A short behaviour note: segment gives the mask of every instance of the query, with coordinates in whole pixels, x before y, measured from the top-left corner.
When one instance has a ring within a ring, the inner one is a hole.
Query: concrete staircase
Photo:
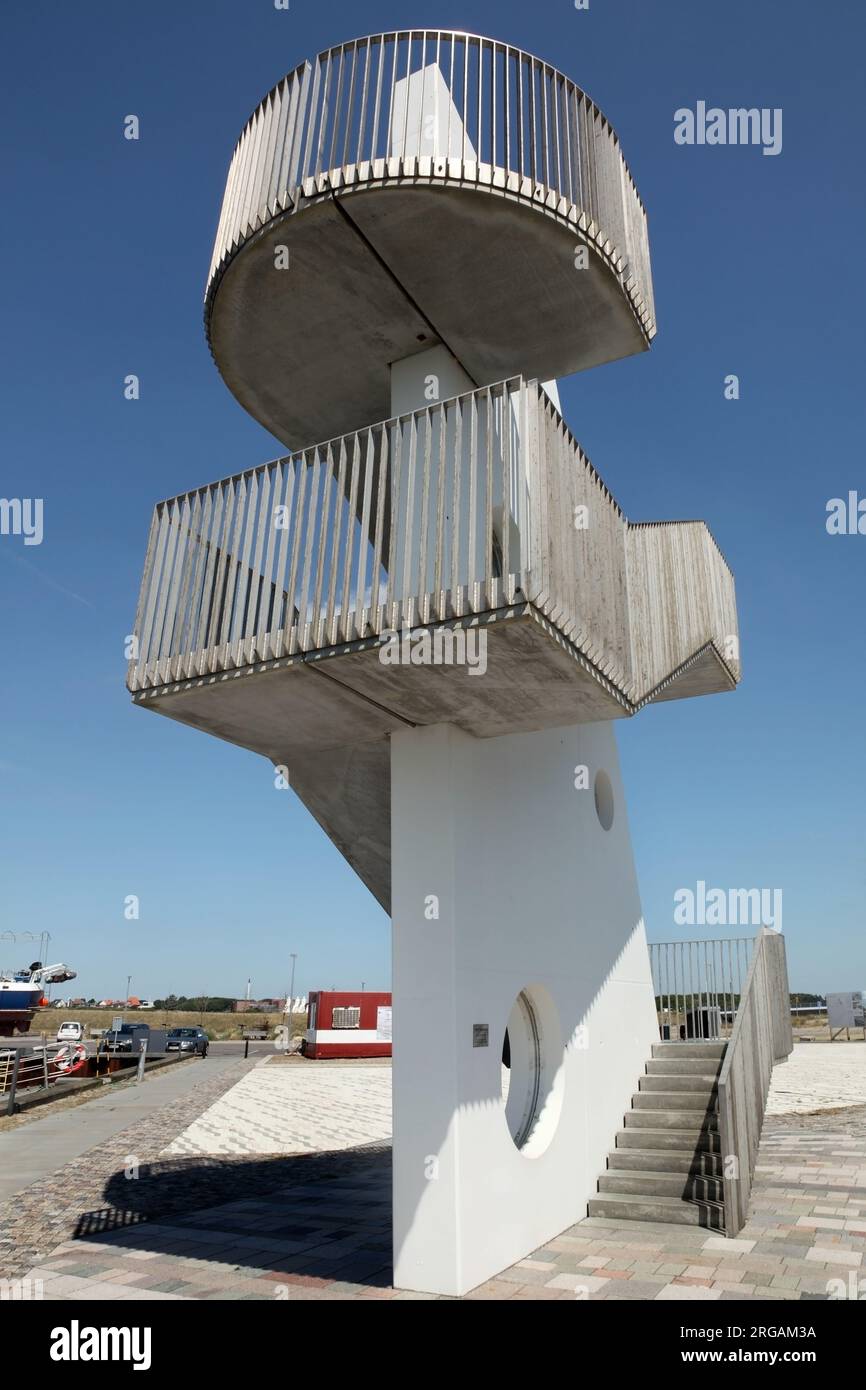
[[[608,1167],[599,1179],[598,1196],[589,1199],[589,1216],[702,1226],[724,1231],[723,1166],[717,1116],[717,1080],[726,1047],[725,1042],[657,1043],[632,1101],[632,1108],[624,1117],[625,1128],[616,1135],[616,1148],[608,1156]]]

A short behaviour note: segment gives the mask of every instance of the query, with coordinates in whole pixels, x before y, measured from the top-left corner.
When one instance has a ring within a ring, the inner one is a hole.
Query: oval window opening
[[[595,807],[598,819],[603,829],[608,832],[611,828],[614,818],[614,801],[612,784],[608,774],[603,770],[599,770],[595,775],[594,790]]]
[[[563,1076],[561,1039],[556,1009],[550,994],[540,986],[520,991],[511,1009],[504,1034],[501,1061],[501,1093],[507,1127],[515,1146],[528,1157],[536,1156],[547,1147],[556,1129],[562,1104]]]

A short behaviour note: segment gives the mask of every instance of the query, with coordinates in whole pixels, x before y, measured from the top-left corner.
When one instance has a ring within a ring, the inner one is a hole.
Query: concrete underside
[[[270,221],[229,263],[211,303],[209,327],[213,355],[227,385],[243,406],[281,441],[295,450],[390,417],[390,363],[443,342],[477,386],[521,374],[547,381],[647,349],[648,340],[617,275],[593,246],[586,269],[575,269],[575,248],[586,244],[583,234],[563,216],[493,189],[486,191],[424,181],[396,183],[325,196]],[[274,247],[289,247],[290,268],[276,270]]]
[[[246,668],[146,690],[134,697],[142,706],[267,757],[275,765],[287,766],[291,786],[385,910],[390,912],[390,854],[389,737],[404,728],[450,724],[478,739],[627,717],[634,709],[531,610],[513,610],[518,616],[481,615],[486,621],[486,669],[483,674],[466,665],[384,665],[380,659],[381,645],[375,641]],[[733,689],[731,675],[710,649],[661,690],[658,699],[675,698],[679,681],[689,682],[689,695]]]

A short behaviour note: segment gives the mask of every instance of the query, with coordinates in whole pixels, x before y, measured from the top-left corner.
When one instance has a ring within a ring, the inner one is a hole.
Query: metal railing
[[[30,1092],[48,1089],[64,1078],[55,1066],[58,1053],[65,1049],[63,1044],[45,1044],[28,1049],[19,1047],[0,1050],[0,1111],[10,1115],[15,1112],[17,1092],[23,1090]]]
[[[745,1224],[773,1065],[789,1055],[793,1046],[789,989],[784,938],[779,933],[764,927],[756,938],[739,1006],[718,1079],[718,1101],[720,1144],[725,1166],[724,1194],[726,1235],[734,1236]]]
[[[660,1036],[665,1041],[717,1040],[730,1036],[739,1007],[753,946],[752,938],[724,939],[650,943],[649,949]]]
[[[678,608],[668,592],[629,583],[630,547],[635,534],[665,538],[676,529],[709,537],[702,522],[632,528],[539,383],[512,378],[315,446],[158,504],[153,515],[134,631],[138,650],[129,663],[128,684],[132,692],[376,637],[402,628],[458,620],[521,603],[529,603],[576,648],[629,713],[659,677],[658,663],[635,674],[634,611],[677,662],[712,641],[719,650],[737,621],[731,575],[710,537],[706,545],[647,564],[647,572],[663,562],[688,598]],[[664,642],[668,627],[676,627],[676,648]]]
[[[208,292],[230,258],[249,235],[294,204],[299,189],[307,196],[353,182],[414,174],[503,187],[562,213],[575,207],[596,244],[611,258],[652,333],[653,302],[646,215],[614,130],[596,105],[577,85],[546,62],[508,44],[468,33],[421,29],[378,34],[338,45],[301,64],[274,87],[247,122],[233,154],[214,247]]]

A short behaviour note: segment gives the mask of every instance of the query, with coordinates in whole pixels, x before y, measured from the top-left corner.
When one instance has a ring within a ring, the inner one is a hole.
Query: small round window
[[[613,790],[610,778],[606,772],[600,769],[596,773],[594,785],[594,796],[596,812],[600,823],[605,831],[610,831],[614,818],[614,803]]]

